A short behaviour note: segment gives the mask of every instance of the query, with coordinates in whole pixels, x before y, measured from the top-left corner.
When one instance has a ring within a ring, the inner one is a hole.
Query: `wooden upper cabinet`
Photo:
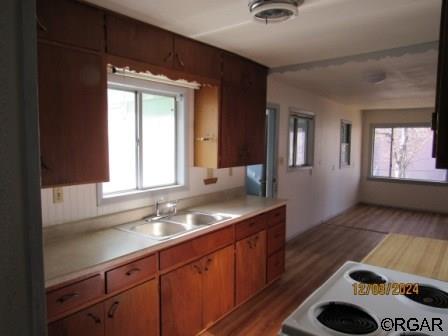
[[[41,42],[38,46],[39,115],[42,182],[43,187],[101,182],[108,181],[109,177],[108,160],[107,83],[105,66],[102,56],[92,53],[51,45]]]
[[[264,230],[254,235],[242,240],[238,241],[236,245],[236,303],[239,304],[247,300],[263,288],[266,283],[266,231]]]
[[[36,14],[38,37],[44,39],[79,47],[100,51],[104,51],[104,16],[101,10],[78,2],[73,0],[36,0]]]
[[[48,329],[48,336],[104,336],[104,307],[103,302],[94,306],[81,311],[75,314],[53,323],[49,324]]]
[[[196,335],[202,328],[202,275],[203,269],[201,260],[199,260],[179,268],[161,277],[161,334],[173,336],[180,335]]]
[[[234,307],[234,276],[235,272],[234,263],[234,247],[232,245],[208,256],[203,259],[203,265],[204,269],[203,276],[202,312],[203,318],[203,328],[207,328],[211,324],[220,318]]]
[[[106,19],[107,53],[117,56],[128,58],[158,66],[171,68],[173,66],[174,56],[173,48],[174,46],[174,37],[172,33],[136,20],[116,14],[108,13]]]
[[[156,280],[152,280],[109,299],[105,303],[105,335],[110,336],[139,336],[143,335],[148,336],[155,336],[159,334],[159,312],[158,289]],[[82,333],[78,335],[84,336]]]
[[[435,131],[435,148],[436,164],[437,168],[442,169],[448,168],[448,88],[448,0],[443,0],[442,4],[441,25],[440,30],[439,47],[438,70],[437,93],[435,119],[436,123],[433,127]]]
[[[175,53],[174,60],[174,68],[188,73],[207,78],[220,79],[221,73],[221,51],[218,49],[190,39],[180,36],[175,36],[174,41],[174,49]]]

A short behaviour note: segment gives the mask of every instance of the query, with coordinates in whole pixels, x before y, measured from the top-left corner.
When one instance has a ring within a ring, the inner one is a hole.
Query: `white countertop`
[[[286,204],[285,200],[270,199],[251,196],[247,196],[240,198],[198,206],[188,209],[208,213],[217,213],[233,217],[231,219],[165,240],[155,240],[133,233],[127,232],[112,228],[65,237],[57,241],[50,242],[44,245],[45,284],[46,288],[84,276],[94,272],[98,272],[129,259],[133,259],[192,238],[224,227],[244,219]]]

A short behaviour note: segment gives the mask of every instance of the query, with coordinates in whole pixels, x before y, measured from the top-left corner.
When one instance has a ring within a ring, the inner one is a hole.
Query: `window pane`
[[[176,183],[176,123],[175,98],[171,97],[147,94],[142,94],[142,126],[143,170],[142,175],[144,188],[159,186],[171,185]]]
[[[297,127],[296,158],[296,163],[295,161],[296,166],[302,166],[307,164],[307,149],[308,143],[309,119],[299,118],[297,120]]]
[[[406,128],[395,128],[393,136],[392,177],[396,178],[433,181],[446,181],[446,170],[441,170],[435,169],[435,159],[432,158],[432,153],[433,133],[431,129],[419,127],[413,128],[408,127]]]
[[[136,115],[135,93],[131,92],[112,89],[108,89],[108,133],[110,182],[103,183],[103,193],[108,194],[121,191],[136,189]]]
[[[293,167],[294,165],[294,147],[295,127],[295,119],[294,117],[290,117],[289,120],[289,156],[288,163],[289,167]]]
[[[391,142],[392,136],[392,128],[375,128],[374,135],[373,153],[372,166],[372,176],[379,177],[389,177],[390,167],[391,162],[390,159]]]

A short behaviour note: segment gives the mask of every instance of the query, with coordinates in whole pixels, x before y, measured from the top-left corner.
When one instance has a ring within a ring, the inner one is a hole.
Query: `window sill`
[[[104,196],[102,193],[102,186],[97,184],[97,206],[104,205],[113,204],[117,203],[154,197],[167,192],[176,191],[182,191],[187,189],[187,185],[173,185],[142,190],[135,190],[119,193]]]
[[[368,178],[367,176],[367,181],[380,182],[390,183],[405,184],[417,185],[434,186],[444,187],[448,186],[448,182],[427,181],[417,180],[407,179],[385,178],[369,176]]]
[[[291,167],[288,166],[287,171],[288,172],[305,171],[308,171],[313,169],[315,167],[308,165],[307,166],[303,166]]]

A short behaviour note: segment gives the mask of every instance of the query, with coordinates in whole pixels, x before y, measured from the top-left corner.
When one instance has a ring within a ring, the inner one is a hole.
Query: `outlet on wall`
[[[64,197],[63,188],[59,187],[55,188],[53,188],[53,202],[54,204],[58,203],[62,203],[64,201]]]

